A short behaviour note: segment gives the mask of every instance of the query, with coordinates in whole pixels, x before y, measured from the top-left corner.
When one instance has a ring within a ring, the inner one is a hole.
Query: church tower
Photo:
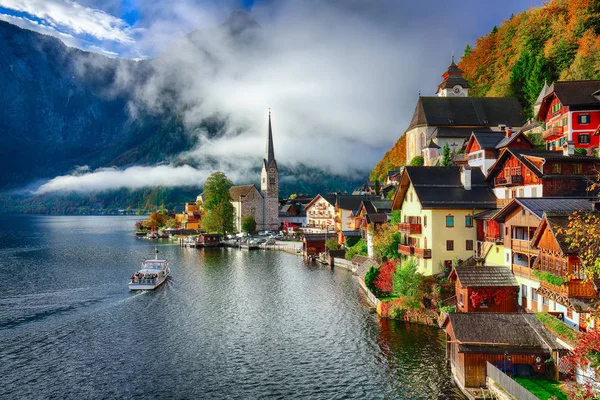
[[[455,63],[453,54],[451,63],[446,72],[442,76],[443,80],[438,87],[436,94],[440,97],[468,97],[469,85],[467,81],[463,77],[463,72]]]
[[[278,167],[275,159],[273,141],[271,118],[271,112],[269,109],[268,134],[265,153],[265,158],[263,162],[261,174],[261,191],[264,198],[263,223],[262,229],[269,230],[279,230],[279,215],[278,180]]]

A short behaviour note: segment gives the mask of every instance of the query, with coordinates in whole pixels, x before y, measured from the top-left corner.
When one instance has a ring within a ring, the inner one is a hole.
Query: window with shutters
[[[453,251],[454,249],[454,241],[452,240],[447,240],[446,246],[447,250],[448,251]]]

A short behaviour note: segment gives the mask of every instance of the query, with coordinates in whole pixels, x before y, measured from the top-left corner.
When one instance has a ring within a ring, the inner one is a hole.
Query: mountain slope
[[[541,7],[533,8],[513,16],[499,27],[495,27],[489,34],[478,39],[474,48],[467,47],[459,65],[470,84],[472,96],[513,96],[518,98],[529,113],[546,79],[549,84],[556,80],[600,79],[600,3],[596,0],[552,0]]]

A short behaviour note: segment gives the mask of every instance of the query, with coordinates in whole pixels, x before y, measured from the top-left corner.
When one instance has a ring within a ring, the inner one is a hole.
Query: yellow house
[[[175,218],[177,226],[184,229],[192,229],[196,230],[201,229],[201,221],[204,214],[203,204],[203,200],[201,195],[199,195],[196,200],[196,202],[189,202],[185,204],[185,211],[181,214],[176,214]]]
[[[493,192],[484,182],[485,177],[479,168],[472,169],[467,165],[463,167],[421,167],[407,166],[403,172],[398,190],[393,201],[392,210],[401,210],[402,221],[397,228],[402,234],[402,240],[398,250],[401,255],[414,256],[418,261],[418,271],[426,275],[433,275],[443,272],[445,266],[449,269],[454,259],[463,260],[476,256],[476,246],[477,234],[475,226],[474,215],[479,212],[496,208],[496,198]]]

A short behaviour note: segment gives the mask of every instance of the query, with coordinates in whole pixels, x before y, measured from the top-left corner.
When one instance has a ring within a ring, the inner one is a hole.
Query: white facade
[[[537,184],[533,185],[514,186],[509,188],[497,187],[493,188],[494,193],[498,199],[510,199],[515,197],[520,198],[532,198],[543,197],[543,188],[542,184]],[[516,196],[513,196],[513,191],[516,191]]]
[[[324,228],[328,226],[333,230],[334,226],[335,212],[335,206],[319,195],[306,207],[306,226]]]
[[[468,154],[468,164],[472,167],[476,167],[481,169],[485,176],[487,176],[490,169],[494,164],[496,162],[496,158],[485,158],[485,150],[478,150]]]

